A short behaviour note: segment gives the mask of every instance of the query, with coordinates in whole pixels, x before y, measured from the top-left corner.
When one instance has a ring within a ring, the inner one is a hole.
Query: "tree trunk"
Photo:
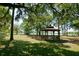
[[[60,19],[58,17],[58,29],[60,30],[60,26],[59,28],[60,24]],[[60,32],[59,30],[58,33],[58,38],[60,41]]]
[[[64,31],[63,35],[66,36],[66,27],[64,23]]]
[[[78,30],[78,37],[79,35],[79,28]]]
[[[64,36],[68,36],[68,29],[65,23],[64,25]]]
[[[61,28],[62,28],[62,35],[64,35],[64,33],[63,24]]]
[[[41,34],[39,30],[39,32],[39,37]]]
[[[67,28],[66,33],[67,31],[66,35],[68,36],[68,32],[69,28],[67,24]]]
[[[14,14],[15,8],[13,6],[12,16],[11,25],[11,29],[10,40],[11,42],[13,39],[13,31],[14,19]]]
[[[38,28],[36,28],[36,35],[38,36],[39,35]]]

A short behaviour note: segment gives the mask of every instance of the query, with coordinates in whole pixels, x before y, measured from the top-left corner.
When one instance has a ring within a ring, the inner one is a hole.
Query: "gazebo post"
[[[41,31],[41,40],[43,37],[43,31]]]
[[[48,30],[47,32],[47,37],[48,35]]]
[[[60,41],[60,29],[58,32],[58,38]]]
[[[47,32],[47,40],[48,38],[48,30]]]
[[[54,39],[54,30],[53,32],[53,41]]]
[[[45,37],[46,35],[46,30],[45,32]]]
[[[43,36],[43,31],[41,31],[42,33]]]
[[[46,31],[46,39],[48,39],[48,37],[47,32],[49,31]]]
[[[46,38],[46,30],[45,32],[45,40]]]

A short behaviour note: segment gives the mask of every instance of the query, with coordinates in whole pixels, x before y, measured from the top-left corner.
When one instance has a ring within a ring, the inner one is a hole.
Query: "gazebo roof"
[[[44,29],[41,30],[43,31],[61,31],[59,29],[55,29],[54,26],[48,25],[50,26],[48,26]]]
[[[54,26],[47,26],[47,28],[54,28]]]
[[[50,28],[46,28],[41,31],[61,31],[58,29]]]
[[[59,29],[55,29],[54,26],[48,26],[44,29],[41,30],[44,31],[61,31]]]

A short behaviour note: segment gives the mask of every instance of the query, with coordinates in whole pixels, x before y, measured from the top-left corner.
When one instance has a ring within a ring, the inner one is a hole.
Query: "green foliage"
[[[79,4],[75,4],[74,2],[74,4],[70,3],[58,3],[60,4],[56,3],[58,4],[50,4],[51,6],[50,7],[52,12],[53,9],[53,15],[56,19],[56,16],[58,21],[59,19],[58,23],[59,21],[59,26],[65,25],[63,26],[67,25],[69,25],[63,28],[62,26],[63,30],[66,30],[64,29],[68,27],[69,27],[69,26],[75,29],[79,30]],[[65,32],[66,31],[64,31],[64,32]]]
[[[45,11],[48,9],[46,9],[44,4],[37,4],[31,7],[31,11],[27,13],[30,13],[28,14],[28,18],[24,20],[23,25],[25,26],[23,27],[25,32],[30,33],[32,30],[36,30],[36,32],[39,32],[40,30],[45,28],[50,22],[52,18],[52,16],[47,12],[49,11]]]
[[[76,29],[78,29],[79,28],[78,24],[77,20],[78,21],[79,8],[79,4],[73,3],[75,4],[69,3],[50,3],[52,4],[46,3],[45,4],[39,3],[29,3],[27,4],[26,2],[25,7],[28,7],[26,8],[17,8],[17,10],[15,20],[19,19],[17,18],[23,18],[26,14],[27,17],[25,21],[24,22],[23,27],[25,32],[28,33],[32,32],[33,28],[34,29],[37,31],[39,31],[43,28],[44,29],[48,24],[49,26],[49,24],[52,20],[53,18],[53,21],[56,17],[57,18],[58,26],[66,25],[72,25],[70,26]],[[9,25],[10,27],[9,23],[9,19],[11,19],[11,15],[8,13],[4,21],[2,20],[4,19],[0,19],[0,24],[1,30],[6,30]],[[2,5],[0,8],[1,13],[0,16],[1,18],[5,13],[7,10],[7,8],[4,8]],[[6,29],[3,28],[6,27]],[[76,22],[75,20],[76,18]],[[65,26],[67,27],[69,26]],[[5,25],[6,24],[8,25]],[[65,28],[64,29],[65,31]]]
[[[72,25],[75,29],[79,29],[79,20],[73,20]]]
[[[24,30],[24,33],[29,35],[32,31],[32,27],[28,21],[27,22],[23,22],[22,25],[21,25]]]
[[[7,12],[7,8],[6,8],[2,6],[0,6],[0,39],[2,40],[7,34],[9,30],[10,23],[11,17],[11,16],[8,12],[7,15],[3,18],[2,18],[5,14]]]
[[[7,35],[5,33],[1,33],[0,31],[0,41],[4,39]]]

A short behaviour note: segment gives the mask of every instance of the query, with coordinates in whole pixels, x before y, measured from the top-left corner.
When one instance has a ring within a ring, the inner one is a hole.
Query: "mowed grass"
[[[78,49],[79,47],[79,46],[78,46],[73,49],[72,48],[72,44],[75,45],[76,45],[76,44],[68,42],[62,42],[48,41],[50,40],[46,41],[42,40],[37,40],[25,35],[14,35],[14,39],[16,39],[12,41],[11,44],[12,46],[9,47],[4,49],[5,48],[0,48],[0,55],[5,56],[64,56],[62,55],[69,56],[78,56],[79,54],[79,50],[75,50],[77,48]],[[2,45],[6,45],[8,42],[8,40],[2,40],[1,43]]]
[[[77,51],[75,52],[79,51],[79,37],[75,37],[71,36],[72,37],[68,36],[61,36],[62,39],[67,41],[68,42],[64,42],[63,45],[66,45],[70,47],[71,48],[66,48],[65,46],[65,50],[66,49],[74,51]]]

